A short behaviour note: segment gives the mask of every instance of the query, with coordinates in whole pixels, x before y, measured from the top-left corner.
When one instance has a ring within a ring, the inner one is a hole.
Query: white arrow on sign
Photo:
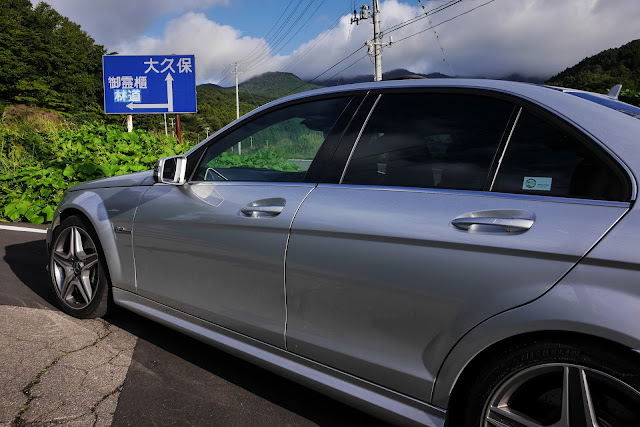
[[[162,108],[167,108],[167,112],[173,112],[173,94],[172,83],[174,79],[170,73],[168,73],[166,78],[167,94],[167,104],[139,104],[131,102],[125,106],[131,110],[145,108],[149,109]]]

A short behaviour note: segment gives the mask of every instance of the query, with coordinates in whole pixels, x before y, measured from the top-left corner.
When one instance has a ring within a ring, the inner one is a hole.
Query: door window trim
[[[376,103],[371,106],[367,116],[367,120],[373,112],[378,101],[384,94],[430,94],[434,93],[475,95],[504,100],[513,104],[515,108],[519,109],[519,117],[523,111],[535,115],[577,138],[580,143],[585,144],[595,155],[602,155],[606,161],[608,167],[617,172],[625,180],[628,187],[628,201],[605,201],[594,199],[582,199],[554,196],[537,196],[523,195],[527,197],[547,197],[557,200],[584,200],[609,203],[634,203],[637,197],[637,184],[634,176],[623,160],[621,159],[604,144],[581,127],[559,114],[551,111],[542,104],[499,89],[471,88],[445,87],[436,87],[434,88],[399,88],[381,89],[369,92],[369,97],[376,97]],[[356,147],[368,121],[364,120],[360,126],[357,137],[351,144],[350,155]],[[493,184],[500,168],[492,166],[489,171],[487,181]],[[507,144],[501,141],[496,152],[496,158],[502,158],[505,154]],[[342,179],[346,173],[351,161],[351,154],[343,165],[340,182],[342,186]],[[510,121],[506,127],[512,126],[509,132],[509,140],[515,131],[518,120]],[[486,185],[482,192],[497,194],[512,194],[522,196],[517,193],[499,193],[489,190]],[[328,166],[332,163],[341,161],[335,155]],[[388,188],[384,186],[374,186]],[[426,188],[422,190],[432,190]]]
[[[347,104],[336,120],[329,134],[323,143],[315,158],[322,154],[324,159],[324,164],[318,172],[316,167],[302,182],[311,182],[306,178],[314,178],[313,182],[318,183],[331,160],[333,152],[328,155],[322,153],[328,141],[332,138],[338,138],[337,146],[340,141],[367,92],[362,90],[358,91],[349,91],[327,94],[321,94],[316,96],[299,98],[291,101],[280,103],[271,107],[258,112],[247,118],[238,122],[202,145],[189,155],[187,162],[187,183],[203,182],[194,179],[197,169],[209,147],[247,124],[264,116],[292,106],[330,99],[345,98],[350,98]],[[311,171],[313,163],[309,169]]]

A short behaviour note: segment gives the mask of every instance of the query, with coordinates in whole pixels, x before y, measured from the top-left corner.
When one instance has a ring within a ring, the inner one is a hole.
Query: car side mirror
[[[187,158],[184,156],[173,156],[169,157],[165,157],[158,160],[154,169],[154,182],[175,185],[182,185],[186,183],[186,172]]]

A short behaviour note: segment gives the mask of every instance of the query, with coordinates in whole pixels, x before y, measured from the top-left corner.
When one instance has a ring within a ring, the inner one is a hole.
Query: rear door
[[[427,402],[439,367],[453,344],[475,325],[492,315],[537,298],[561,278],[628,209],[628,179],[596,145],[529,107],[486,93],[428,93],[381,94],[353,151],[341,150],[349,159],[345,172],[332,183],[323,183],[304,201],[293,223],[286,265],[287,308],[287,346],[291,351]]]

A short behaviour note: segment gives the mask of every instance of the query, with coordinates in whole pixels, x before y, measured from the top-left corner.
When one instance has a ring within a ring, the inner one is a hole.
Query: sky
[[[367,54],[366,41],[373,37],[372,18],[352,25],[353,10],[371,1],[331,0],[47,0],[53,8],[76,23],[108,51],[132,55],[195,54],[197,83],[215,83],[230,87],[234,82],[231,65],[237,61],[240,81],[270,71],[288,71],[306,80],[316,78],[315,83],[332,77],[373,74],[373,59]],[[498,78],[514,74],[546,79],[605,49],[620,46],[640,37],[640,0],[381,0],[381,23],[384,44],[393,43],[382,50],[382,72],[400,68],[424,74],[437,72],[450,75]]]

